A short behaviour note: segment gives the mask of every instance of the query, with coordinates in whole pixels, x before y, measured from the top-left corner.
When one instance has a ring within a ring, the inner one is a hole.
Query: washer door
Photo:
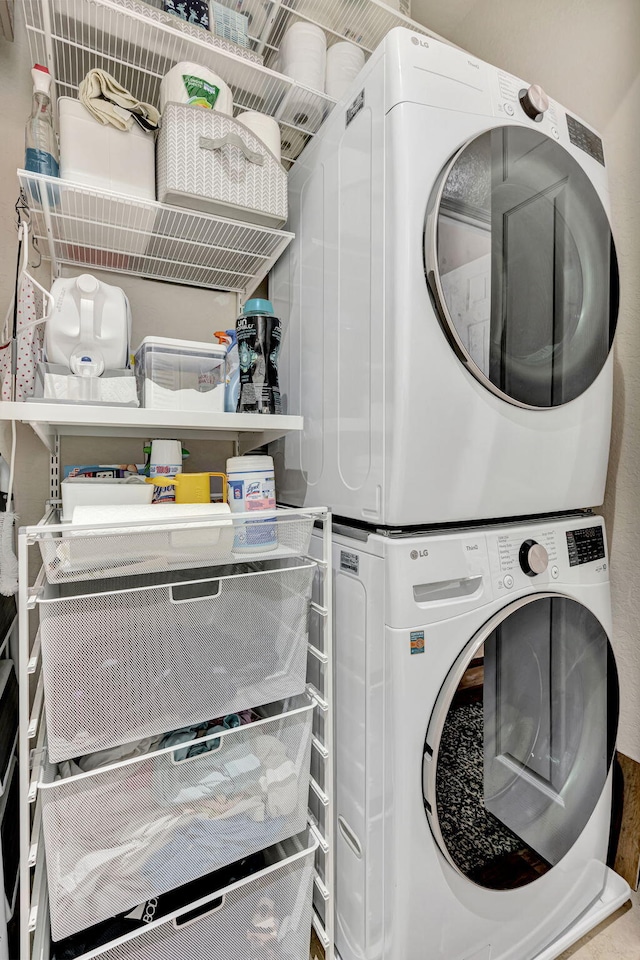
[[[603,791],[613,757],[618,717],[618,687],[616,667],[608,638],[598,619],[581,603],[558,594],[536,594],[517,601],[492,618],[470,642],[455,663],[440,692],[428,728],[423,769],[424,804],[434,837],[447,860],[464,876],[485,888],[504,890],[523,886],[547,872],[569,852],[590,818]]]
[[[615,250],[607,215],[587,174],[566,150],[543,134],[523,126],[497,127],[471,140],[456,154],[444,170],[431,196],[425,228],[425,267],[428,284],[443,327],[460,358],[488,389],[514,404],[531,408],[555,407],[575,399],[593,383],[605,363],[613,341],[618,309],[618,274]]]

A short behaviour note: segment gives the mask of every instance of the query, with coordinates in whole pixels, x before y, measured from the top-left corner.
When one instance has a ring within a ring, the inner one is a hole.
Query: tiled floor
[[[627,903],[608,919],[561,956],[558,960],[620,960],[640,960],[640,897],[637,891],[631,894],[632,908]]]

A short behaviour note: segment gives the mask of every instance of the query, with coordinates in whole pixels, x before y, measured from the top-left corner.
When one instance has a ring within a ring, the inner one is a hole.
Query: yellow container
[[[222,472],[203,472],[201,473],[180,473],[172,478],[163,478],[157,477],[147,478],[147,482],[162,487],[175,486],[176,490],[175,501],[182,504],[193,503],[209,503],[211,499],[210,490],[210,477],[222,477],[222,502],[227,504],[227,475]]]

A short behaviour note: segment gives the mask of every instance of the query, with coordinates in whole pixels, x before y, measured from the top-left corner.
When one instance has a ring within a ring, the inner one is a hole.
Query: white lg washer
[[[618,715],[618,682],[612,649],[608,562],[602,518],[578,514],[558,519],[452,530],[413,536],[393,536],[340,527],[334,530],[337,821],[336,828],[336,946],[342,960],[552,960],[628,898],[628,885],[605,865],[611,816],[611,770]]]
[[[280,379],[286,410],[304,415],[304,432],[287,436],[278,455],[278,487],[281,500],[296,505],[330,505],[337,516],[388,526],[527,516],[591,506],[602,503],[609,450],[612,394],[612,346],[618,306],[618,274],[608,215],[609,199],[603,142],[593,129],[524,81],[443,43],[398,28],[390,33],[290,172],[290,228],[297,236],[274,270],[270,294],[286,327],[280,355]]]

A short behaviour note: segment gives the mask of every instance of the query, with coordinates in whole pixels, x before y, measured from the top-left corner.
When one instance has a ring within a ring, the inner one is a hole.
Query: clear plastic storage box
[[[147,408],[185,411],[224,412],[226,346],[211,343],[155,337],[147,337],[142,342],[135,355],[135,369],[141,405]]]

